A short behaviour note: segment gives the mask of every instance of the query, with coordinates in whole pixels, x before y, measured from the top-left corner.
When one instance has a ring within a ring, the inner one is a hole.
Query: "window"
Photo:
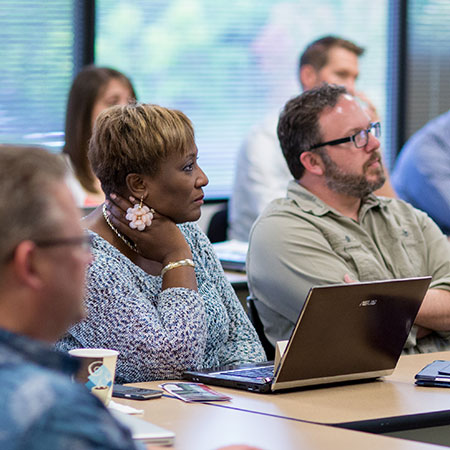
[[[450,77],[450,30],[449,26],[450,20],[450,3],[446,0],[411,0],[408,5],[407,26],[408,45],[407,50],[407,76],[406,139],[433,118],[447,111],[450,107],[450,89],[448,81]]]
[[[96,0],[96,38],[95,59],[97,64],[111,66],[126,73],[133,80],[140,100],[180,109],[190,117],[195,127],[201,165],[211,180],[205,191],[208,198],[221,198],[229,195],[233,178],[235,155],[251,126],[257,124],[268,112],[280,109],[288,98],[298,93],[297,68],[299,54],[309,42],[326,34],[336,34],[353,41],[366,48],[366,54],[361,58],[359,87],[375,104],[383,121],[385,117],[388,2],[384,0],[370,3],[365,0],[320,0],[313,3],[295,0],[244,0],[231,3],[227,0],[167,0],[163,1],[129,0]]]
[[[60,147],[64,125],[64,114],[66,98],[73,74],[73,46],[74,42],[73,29],[73,9],[72,2],[61,0],[36,1],[30,0],[2,0],[0,14],[0,58],[2,69],[0,73],[0,124],[1,142],[10,143],[43,144],[56,149]]]

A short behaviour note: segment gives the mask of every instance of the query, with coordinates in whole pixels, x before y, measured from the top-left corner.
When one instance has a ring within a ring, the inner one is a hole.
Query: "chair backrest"
[[[225,203],[220,209],[213,214],[209,223],[207,231],[207,235],[209,239],[212,243],[217,242],[221,242],[227,240],[228,216],[228,203]]]
[[[253,297],[249,296],[246,298],[247,304],[247,313],[258,335],[262,345],[265,351],[268,360],[273,360],[275,356],[275,349],[273,345],[269,341],[266,336],[264,332],[264,328],[260,318],[254,302],[255,300]]]

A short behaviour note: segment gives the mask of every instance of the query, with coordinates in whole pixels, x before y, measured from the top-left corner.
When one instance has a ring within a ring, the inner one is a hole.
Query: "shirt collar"
[[[68,375],[72,375],[77,372],[80,366],[79,361],[62,352],[55,351],[50,345],[34,339],[21,335],[16,334],[0,328],[0,365],[18,362],[24,362],[28,361],[37,365],[62,372]]]
[[[305,212],[318,216],[323,216],[327,214],[332,214],[338,216],[342,216],[342,214],[317,197],[301,185],[295,180],[291,180],[288,185],[288,192],[287,196],[297,204],[299,208]],[[362,218],[371,208],[380,206],[380,201],[378,197],[373,194],[370,194],[362,200],[362,202],[359,213],[359,217]]]

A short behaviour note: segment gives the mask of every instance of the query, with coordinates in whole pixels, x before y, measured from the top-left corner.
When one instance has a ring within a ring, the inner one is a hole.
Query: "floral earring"
[[[154,210],[150,208],[143,204],[143,196],[141,196],[140,203],[136,203],[131,209],[131,207],[127,209],[126,219],[130,222],[129,227],[133,229],[137,229],[139,231],[144,231],[146,227],[151,226],[152,220],[154,216]]]

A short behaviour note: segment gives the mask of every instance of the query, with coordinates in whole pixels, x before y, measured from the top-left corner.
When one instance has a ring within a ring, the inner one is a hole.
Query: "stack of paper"
[[[224,269],[229,270],[233,270],[245,272],[245,265],[248,248],[248,242],[244,242],[236,240],[229,240],[224,242],[214,243],[213,246],[215,251]]]

